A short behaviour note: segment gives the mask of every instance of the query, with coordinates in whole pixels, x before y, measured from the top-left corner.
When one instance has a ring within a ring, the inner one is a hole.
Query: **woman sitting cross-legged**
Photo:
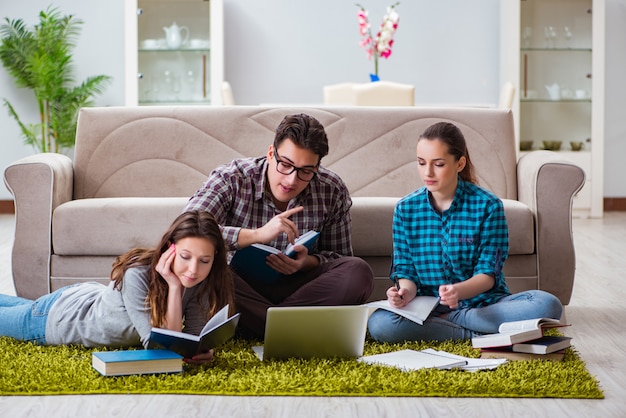
[[[390,305],[400,308],[419,295],[439,296],[441,301],[422,326],[387,310],[378,309],[371,316],[368,323],[370,335],[376,340],[383,342],[394,342],[428,340],[460,340],[487,333],[497,333],[500,323],[543,317],[560,319],[563,309],[559,300],[552,294],[539,290],[530,290],[515,294],[509,292],[502,269],[508,254],[508,229],[502,202],[497,196],[475,184],[473,168],[462,132],[454,124],[443,122],[429,126],[419,138],[417,144],[418,172],[425,186],[401,199],[395,208],[393,223],[393,268],[391,278],[399,287],[392,286],[386,292]]]
[[[194,334],[198,334],[211,316],[229,303],[230,315],[234,309],[234,285],[226,259],[226,249],[218,224],[207,211],[189,211],[178,216],[155,249],[133,249],[115,260],[108,287],[98,283],[83,283],[67,286],[41,297],[34,301],[14,296],[0,295],[0,335],[45,345],[80,344],[90,347],[113,347],[148,346],[152,326]],[[185,361],[194,362],[211,361],[213,354],[212,350]]]

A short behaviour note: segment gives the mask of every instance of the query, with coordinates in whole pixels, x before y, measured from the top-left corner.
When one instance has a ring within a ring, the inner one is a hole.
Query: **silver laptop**
[[[366,306],[358,305],[354,306],[318,306],[296,307],[272,307],[268,309],[265,330],[264,346],[252,347],[261,360],[297,358],[309,359],[314,358],[357,358],[363,355],[368,315],[368,310]]]

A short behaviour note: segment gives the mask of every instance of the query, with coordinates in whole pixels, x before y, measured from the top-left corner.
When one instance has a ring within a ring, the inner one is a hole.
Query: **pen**
[[[395,278],[393,279],[392,279],[395,284],[395,288],[396,287],[399,292],[401,288],[400,286],[399,281],[399,280]],[[404,299],[402,295],[400,295],[401,300],[403,300]]]

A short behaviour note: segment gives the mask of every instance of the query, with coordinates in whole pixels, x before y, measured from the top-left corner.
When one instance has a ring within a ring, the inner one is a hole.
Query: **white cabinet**
[[[223,80],[223,0],[136,0],[134,13],[135,27],[130,22],[127,38],[132,45],[127,46],[127,59],[135,65],[134,76],[132,70],[127,71],[128,89],[135,92],[128,101],[141,105],[177,104],[221,104],[221,84]]]
[[[513,108],[516,124],[516,140],[522,142],[532,141],[534,149],[544,149],[544,141],[561,141],[560,154],[578,164],[586,171],[587,182],[574,200],[574,216],[602,217],[603,211],[604,95],[604,35],[605,7],[604,0],[523,0],[519,1],[501,0],[502,23],[501,74],[502,82],[513,81],[518,91]],[[575,151],[572,142],[583,142],[583,149]]]

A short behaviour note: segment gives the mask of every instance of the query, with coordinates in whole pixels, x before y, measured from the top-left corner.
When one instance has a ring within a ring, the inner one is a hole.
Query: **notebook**
[[[314,358],[357,358],[363,355],[368,315],[368,308],[364,306],[317,306],[295,307],[272,307],[268,309],[265,330],[264,346],[256,346],[252,348],[261,360],[297,358],[307,359]]]

